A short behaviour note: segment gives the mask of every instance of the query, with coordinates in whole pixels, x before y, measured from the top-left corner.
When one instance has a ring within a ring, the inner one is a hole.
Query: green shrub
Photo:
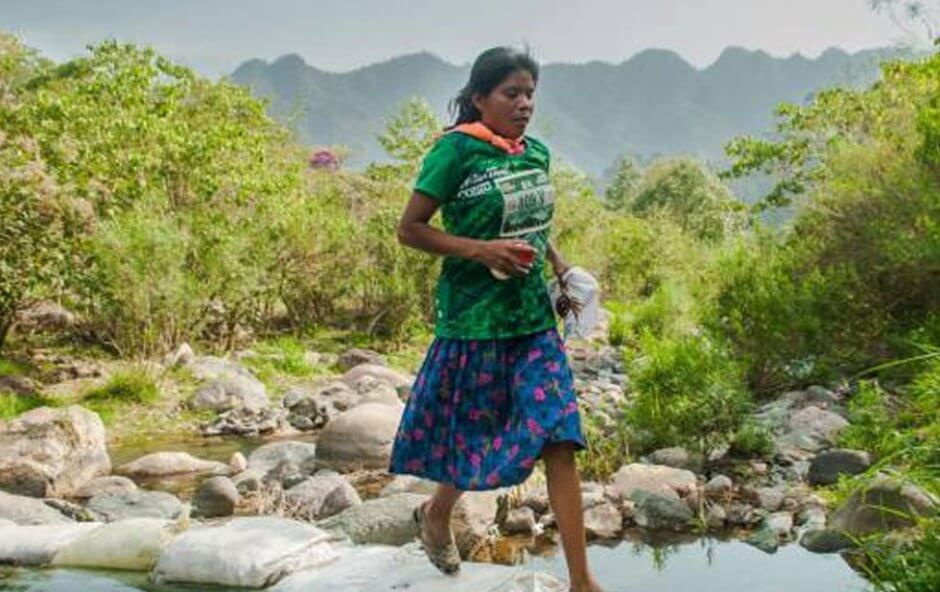
[[[8,420],[22,413],[38,407],[54,405],[54,402],[39,395],[23,395],[12,393],[0,392],[0,420]]]
[[[755,422],[747,421],[736,430],[730,442],[729,452],[733,455],[742,457],[769,458],[774,454],[774,444],[772,435],[767,428]]]
[[[750,408],[750,401],[741,379],[741,369],[714,343],[703,337],[682,337],[674,339],[660,339],[647,335],[641,339],[641,356],[628,362],[634,396],[628,414],[631,426],[636,430],[639,447],[645,450],[681,444],[706,452],[727,441],[742,423]]]
[[[104,385],[86,391],[81,397],[83,402],[93,403],[102,402],[108,402],[132,404],[153,404],[159,397],[159,389],[154,380],[145,370],[134,369],[115,373]]]
[[[602,422],[587,412],[582,418],[583,427],[586,444],[586,448],[577,455],[578,466],[582,476],[586,479],[601,481],[609,479],[622,465],[631,461],[630,444],[630,431],[628,425],[621,417],[612,429],[606,429]]]

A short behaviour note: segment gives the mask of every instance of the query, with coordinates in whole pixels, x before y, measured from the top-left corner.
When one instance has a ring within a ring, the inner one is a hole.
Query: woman
[[[463,491],[507,487],[526,480],[538,458],[544,459],[550,501],[563,542],[572,592],[600,591],[587,566],[580,483],[573,453],[585,446],[573,381],[542,272],[547,258],[558,277],[568,266],[548,241],[555,202],[548,175],[550,158],[546,145],[524,133],[533,113],[538,67],[529,55],[509,48],[493,48],[479,55],[471,70],[470,80],[454,101],[458,120],[427,154],[397,231],[403,245],[445,257],[437,291],[435,335],[412,390],[395,440],[390,469],[392,473],[411,474],[439,482],[432,499],[414,511],[424,548],[433,564],[446,574],[455,574],[461,563],[450,526],[451,511]],[[445,230],[434,229],[428,222],[441,208]]]

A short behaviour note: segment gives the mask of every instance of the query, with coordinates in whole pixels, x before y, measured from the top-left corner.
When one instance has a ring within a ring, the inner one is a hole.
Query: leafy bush
[[[629,422],[637,431],[638,446],[644,450],[675,445],[686,445],[706,452],[727,441],[743,422],[751,406],[741,378],[741,370],[727,355],[706,338],[685,337],[660,339],[647,335],[641,339],[641,356],[628,362],[634,396],[628,412]]]

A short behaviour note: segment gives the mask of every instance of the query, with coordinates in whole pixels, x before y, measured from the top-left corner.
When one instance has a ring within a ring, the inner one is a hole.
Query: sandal
[[[460,556],[451,531],[449,542],[443,545],[431,542],[431,538],[426,529],[425,503],[415,508],[413,512],[413,518],[418,530],[419,537],[422,546],[430,562],[439,570],[446,575],[456,575],[460,569]]]

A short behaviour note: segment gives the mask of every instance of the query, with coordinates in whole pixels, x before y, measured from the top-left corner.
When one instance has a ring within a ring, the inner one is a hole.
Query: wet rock
[[[638,526],[652,530],[663,530],[682,531],[688,529],[692,525],[693,514],[686,504],[680,500],[655,493],[650,493],[644,490],[635,490],[631,499],[637,503],[634,519]]]
[[[413,493],[425,495],[433,495],[437,487],[437,483],[411,475],[396,475],[394,479],[384,487],[380,493],[380,497],[386,497],[402,493]]]
[[[878,532],[883,532],[912,526],[919,517],[935,516],[940,508],[938,501],[925,491],[912,484],[888,477],[879,477],[854,493],[833,514],[830,521],[830,527],[834,530],[859,537]]]
[[[415,508],[426,500],[427,496],[407,493],[369,500],[359,505],[351,507],[336,515],[318,522],[317,526],[326,530],[345,534],[355,544],[366,544],[403,545],[413,540],[417,535],[417,529],[412,515]]]
[[[727,515],[723,507],[718,504],[711,504],[708,508],[705,521],[709,529],[715,530],[724,528]]]
[[[9,520],[19,525],[65,524],[73,521],[39,499],[32,497],[13,495],[0,491],[0,519]]]
[[[849,424],[842,416],[816,406],[808,406],[793,413],[788,422],[788,431],[775,439],[777,454],[786,459],[795,461],[800,460],[806,460],[814,454],[832,445],[840,432]]]
[[[706,497],[713,499],[718,499],[726,497],[730,495],[733,489],[733,483],[731,479],[724,475],[716,475],[705,484],[704,491]]]
[[[343,476],[329,471],[325,471],[315,475],[288,489],[285,494],[287,501],[291,508],[292,516],[309,520],[315,520],[325,518],[339,513],[351,507],[359,505],[363,502],[356,491]]]
[[[223,412],[218,417],[202,426],[202,433],[206,436],[233,435],[253,437],[281,432],[287,424],[288,420],[287,412],[278,406],[261,409],[238,408]]]
[[[267,444],[260,447],[251,452],[248,458],[248,466],[249,470],[265,475],[285,462],[296,467],[298,472],[305,475],[312,475],[316,470],[316,462],[317,446],[313,443],[294,441],[282,441]]]
[[[798,517],[798,524],[803,527],[809,530],[818,530],[824,528],[826,524],[827,518],[825,510],[820,507],[807,507],[801,511]]]
[[[739,502],[733,502],[726,507],[726,519],[728,524],[735,526],[749,527],[758,524],[766,514],[766,511],[759,510],[748,504]]]
[[[800,545],[812,552],[817,553],[835,553],[853,546],[852,540],[845,535],[837,531],[829,529],[820,529],[816,530],[809,530],[800,538]]]
[[[584,513],[584,523],[587,536],[591,539],[615,539],[620,537],[623,531],[623,517],[620,511],[611,503],[605,502],[588,509]]]
[[[498,500],[505,494],[505,490],[476,491],[471,495],[462,496],[455,507],[452,518],[452,526],[459,551],[464,559],[470,558],[476,549],[488,539],[492,526],[496,523],[499,504]]]

